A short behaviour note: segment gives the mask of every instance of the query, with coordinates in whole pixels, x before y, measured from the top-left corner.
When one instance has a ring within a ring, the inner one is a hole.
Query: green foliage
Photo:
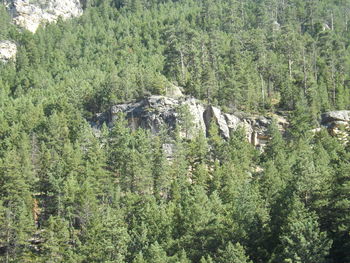
[[[280,262],[326,262],[325,258],[328,254],[329,249],[332,243],[327,237],[326,233],[319,230],[319,226],[315,214],[308,212],[303,206],[301,202],[296,199],[291,207],[291,211],[287,219],[287,225],[284,227],[282,236],[280,237],[281,241],[281,246],[282,252],[279,254]]]
[[[219,255],[218,262],[227,263],[227,262],[242,263],[247,263],[251,262],[247,256],[246,257],[244,247],[237,243],[234,245],[230,242],[229,242],[224,250],[220,251],[219,250]]]
[[[16,62],[0,63],[0,262],[207,262],[349,262],[350,238],[349,198],[350,192],[349,146],[343,145],[324,131],[314,135],[309,132],[317,123],[319,113],[328,110],[349,108],[350,58],[349,1],[302,1],[172,0],[84,0],[84,13],[81,17],[42,26],[33,34],[12,24],[4,2],[0,0],[0,40],[14,40],[18,48]],[[271,124],[266,148],[262,154],[247,142],[247,131],[237,128],[229,138],[222,138],[216,121],[210,124],[209,134],[196,134],[188,107],[177,108],[180,124],[170,137],[163,131],[154,136],[142,129],[132,130],[123,115],[105,116],[116,120],[114,127],[104,126],[98,131],[89,124],[96,121],[97,113],[107,112],[113,104],[139,99],[152,94],[165,95],[168,85],[181,85],[185,94],[233,112],[246,111],[256,114],[274,115],[272,111],[283,111],[289,117],[290,125],[286,137],[282,137],[275,120]]]

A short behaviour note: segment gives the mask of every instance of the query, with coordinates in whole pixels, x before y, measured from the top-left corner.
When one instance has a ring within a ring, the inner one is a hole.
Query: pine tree
[[[203,256],[200,261],[200,263],[213,263],[214,262],[212,258],[210,256],[206,257]]]
[[[280,158],[279,155],[282,155],[282,158],[286,158],[285,157],[285,152],[284,150],[286,146],[285,142],[279,129],[278,128],[277,124],[275,119],[274,118],[269,126],[268,133],[270,138],[264,150],[264,155],[265,159],[273,160],[276,161]]]
[[[329,212],[326,219],[329,224],[329,229],[334,241],[334,243],[331,249],[331,255],[334,260],[338,262],[346,262],[350,259],[348,253],[350,246],[350,217],[348,212],[350,205],[349,197],[350,189],[350,176],[349,178],[350,165],[346,162],[341,161],[337,170],[334,176],[333,188],[331,194]]]
[[[294,198],[290,213],[287,219],[287,223],[283,228],[283,233],[280,238],[281,244],[281,253],[277,255],[280,260],[284,262],[326,262],[325,257],[329,254],[329,250],[332,243],[327,237],[326,233],[320,231],[317,216],[313,213],[309,212],[297,198]]]
[[[311,127],[312,121],[308,105],[304,96],[305,95],[300,95],[300,99],[296,102],[295,109],[292,113],[291,119],[290,122],[290,129],[289,131],[292,137],[292,138],[297,139],[302,136],[305,137],[310,129]]]
[[[142,252],[140,252],[140,254],[139,252],[133,260],[132,263],[146,263],[147,261],[145,260]]]
[[[147,251],[147,256],[148,262],[161,263],[165,263],[169,262],[169,260],[166,254],[166,253],[160,245],[156,242],[154,244],[150,245],[150,246]]]
[[[103,207],[98,211],[97,211],[89,217],[89,221],[85,223],[80,234],[81,246],[81,253],[84,257],[84,261],[91,262],[124,262],[127,254],[127,250],[130,239],[126,226],[124,224],[121,210],[113,209],[109,207]]]
[[[154,182],[154,193],[157,198],[162,198],[167,199],[169,196],[171,182],[170,173],[170,169],[169,164],[164,152],[160,139],[157,136],[153,142],[153,148],[154,150],[152,156],[152,175]],[[168,145],[171,147],[174,145],[170,144]]]
[[[251,262],[247,256],[245,252],[245,250],[243,246],[238,243],[237,243],[233,245],[230,241],[226,246],[224,250],[219,250],[218,262],[225,263],[229,262],[240,263],[249,263]]]
[[[6,248],[5,262],[16,261],[25,261],[30,259],[31,255],[30,244],[29,240],[33,235],[35,231],[35,223],[32,209],[34,201],[31,194],[31,190],[35,182],[35,173],[30,158],[30,149],[28,139],[24,134],[18,136],[18,142],[17,140],[18,149],[14,148],[5,152],[3,158],[0,159],[0,199],[3,205],[2,216],[4,228],[4,234],[2,238]]]
[[[69,230],[68,223],[61,218],[52,216],[47,220],[47,226],[41,237],[45,240],[42,246],[42,254],[41,258],[42,262],[63,262],[61,261],[69,262],[73,262],[78,259],[74,253],[74,247],[72,246],[73,240],[71,240],[71,234]]]

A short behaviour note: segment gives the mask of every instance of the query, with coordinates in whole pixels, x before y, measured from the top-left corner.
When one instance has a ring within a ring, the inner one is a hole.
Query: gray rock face
[[[16,44],[10,41],[6,40],[2,41],[0,41],[0,62],[6,63],[7,62],[10,60],[15,60],[17,51],[17,48]]]
[[[350,111],[348,110],[341,110],[339,111],[330,111],[322,114],[321,117],[321,125],[327,128],[329,133],[339,139],[344,145],[349,143],[350,139]]]
[[[173,159],[171,158],[175,155],[176,149],[175,145],[171,143],[166,143],[162,145],[162,149],[165,155],[165,156],[168,160]]]
[[[348,110],[341,110],[337,111],[330,111],[322,114],[321,117],[321,124],[325,126],[329,126],[333,124],[338,122],[341,123],[346,123],[350,121],[350,111]]]
[[[170,84],[168,88],[167,86],[166,92],[166,96],[168,97],[175,98],[180,98],[184,96],[182,92],[182,88],[177,86],[173,84]]]
[[[5,4],[8,8],[15,24],[24,28],[34,33],[36,31],[40,24],[48,22],[55,22],[60,16],[63,19],[67,19],[72,17],[76,17],[82,15],[82,8],[81,4],[79,0],[5,0]]]
[[[224,113],[218,108],[210,105],[206,106],[194,98],[182,98],[178,99],[161,96],[151,96],[140,101],[131,103],[114,105],[108,112],[98,115],[95,126],[99,127],[105,122],[111,127],[118,118],[118,113],[124,113],[129,124],[129,127],[133,129],[142,128],[150,130],[152,134],[157,134],[162,131],[171,134],[176,128],[180,132],[180,136],[186,139],[192,139],[200,133],[208,135],[211,123],[215,123],[218,127],[220,135],[227,140],[230,136],[230,133],[240,127],[246,131],[247,140],[255,146],[259,147],[263,147],[266,143],[268,139],[267,131],[272,119],[267,117],[258,116],[240,117],[233,114]],[[283,117],[276,118],[281,131],[284,131],[288,123]]]
[[[204,113],[204,120],[206,125],[207,131],[209,130],[211,122],[215,122],[219,129],[220,135],[226,139],[228,139],[230,136],[230,130],[227,123],[225,116],[226,114],[222,114],[221,110],[220,109],[213,106],[208,106]]]
[[[163,96],[152,96],[134,103],[122,104],[116,105],[111,107],[110,112],[105,115],[105,118],[111,126],[118,117],[118,113],[124,113],[128,121],[129,125],[132,129],[142,128],[150,130],[154,135],[162,131],[162,130],[170,134],[176,127],[180,127],[179,131],[181,136],[190,139],[200,132],[205,133],[205,124],[202,116],[204,111],[204,107],[193,98],[179,100]],[[188,117],[184,118],[180,112],[186,109]],[[187,121],[189,123],[183,123]]]
[[[185,125],[189,124],[189,129],[187,129],[184,133],[183,129],[180,129],[180,135],[182,135],[182,137],[186,137],[190,139],[195,137],[197,136],[199,132],[206,134],[206,126],[205,121],[203,117],[205,110],[204,106],[202,104],[198,103],[198,101],[193,98],[189,98],[191,99],[186,99],[182,101],[177,101],[182,105],[184,106],[187,111],[189,119],[189,123]],[[180,122],[178,124],[180,127],[183,126],[184,122],[182,119],[185,117],[180,114],[179,118]]]

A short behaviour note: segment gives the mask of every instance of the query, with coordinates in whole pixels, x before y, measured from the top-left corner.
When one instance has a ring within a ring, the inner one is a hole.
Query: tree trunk
[[[182,50],[180,50],[181,67],[182,81],[182,85],[184,84],[185,80],[185,69],[184,60],[184,56]]]
[[[336,90],[335,79],[334,64],[332,60],[331,71],[332,84],[333,90],[332,98],[333,102],[333,106],[337,105],[336,104]]]
[[[262,74],[260,74],[261,84],[261,92],[263,104],[265,104],[265,97],[264,86],[264,82]]]
[[[288,61],[289,73],[290,80],[292,77],[292,66],[293,62],[290,58]]]
[[[303,80],[304,84],[303,82],[304,90],[304,95],[306,95],[307,83],[306,84],[307,80],[307,76],[306,65],[305,53],[305,49],[303,47],[303,72],[304,78]]]

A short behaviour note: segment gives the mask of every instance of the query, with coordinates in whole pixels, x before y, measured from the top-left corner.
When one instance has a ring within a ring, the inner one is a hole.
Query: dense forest
[[[16,60],[0,64],[0,262],[58,262],[241,263],[350,263],[350,147],[323,130],[316,134],[309,132],[318,125],[320,113],[329,110],[350,109],[350,0],[86,0],[82,17],[41,26],[34,34],[12,24],[7,10],[0,0],[0,40],[12,40],[19,46]],[[279,111],[288,113],[290,126],[284,138],[273,121],[269,129],[270,138],[264,151],[260,152],[247,142],[243,131],[239,129],[227,140],[219,137],[216,125],[212,125],[209,137],[201,135],[192,140],[184,140],[175,133],[172,139],[164,134],[152,135],[146,129],[130,130],[122,117],[111,130],[104,126],[98,134],[91,128],[90,122],[97,113],[105,111],[113,104],[139,99],[152,94],[164,94],[170,82],[183,88],[185,94],[228,111],[240,111],[263,114]],[[170,160],[165,155],[162,145],[170,140],[176,145],[176,151]]]

